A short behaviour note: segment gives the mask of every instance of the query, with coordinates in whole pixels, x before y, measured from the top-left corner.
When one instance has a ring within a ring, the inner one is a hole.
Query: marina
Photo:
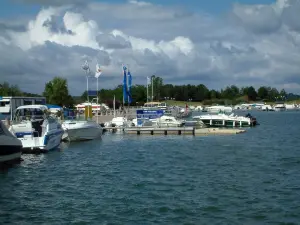
[[[300,78],[300,24],[297,13],[300,8],[300,0],[238,0],[214,1],[100,0],[39,0],[1,0],[0,21],[0,225],[246,225],[300,225]]]
[[[241,134],[248,131],[243,128],[253,127],[259,124],[256,118],[251,115],[249,110],[245,116],[241,115],[236,107],[223,106],[201,107],[190,107],[186,104],[185,108],[180,108],[169,106],[164,102],[153,102],[145,103],[144,107],[130,108],[126,108],[122,111],[114,107],[113,110],[98,103],[96,108],[91,104],[86,103],[81,105],[77,112],[54,105],[34,105],[35,100],[31,104],[20,106],[15,103],[8,107],[9,102],[3,105],[8,109],[2,108],[6,113],[12,120],[5,120],[8,129],[11,133],[22,142],[22,152],[27,153],[46,152],[57,148],[61,142],[77,142],[98,139],[106,132],[121,135],[156,135],[165,136],[170,135],[181,136],[197,136],[228,135]],[[270,106],[268,105],[264,108],[262,104],[255,104],[256,112],[263,111]],[[279,109],[283,109],[283,104],[281,104]],[[14,104],[15,110],[10,110]],[[61,116],[57,117],[59,111]],[[187,116],[182,116],[184,112]],[[101,109],[101,113],[97,112]]]

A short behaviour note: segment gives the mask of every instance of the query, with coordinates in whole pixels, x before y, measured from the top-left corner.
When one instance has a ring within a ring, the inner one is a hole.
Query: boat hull
[[[9,145],[1,145],[0,156],[0,164],[3,163],[8,163],[17,162],[21,160],[22,146],[20,145],[13,146]]]
[[[30,150],[39,150],[45,152],[50,151],[55,149],[60,145],[61,141],[64,132],[61,128],[61,130],[57,130],[48,132],[42,137],[35,137],[32,135],[25,135],[21,138],[17,138],[22,142],[24,152],[30,152]]]
[[[103,132],[103,128],[100,125],[93,121],[66,121],[62,126],[64,130],[63,140],[76,141],[86,141],[96,139],[101,137]]]
[[[278,111],[286,111],[286,108],[276,108],[275,106],[274,111],[280,112]]]
[[[68,129],[67,132],[66,130],[63,138],[64,140],[77,141],[83,141],[92,140],[101,137],[102,133],[102,129],[100,129],[96,127],[91,127],[90,128],[86,128]]]

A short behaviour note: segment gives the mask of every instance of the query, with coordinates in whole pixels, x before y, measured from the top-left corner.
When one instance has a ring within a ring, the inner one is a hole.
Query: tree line
[[[152,100],[157,101],[171,100],[191,102],[201,102],[205,104],[219,103],[220,104],[236,104],[242,102],[259,101],[269,102],[300,99],[300,95],[295,95],[291,93],[287,93],[284,89],[278,91],[276,88],[268,86],[262,86],[256,89],[253,86],[239,87],[235,85],[228,86],[220,90],[210,89],[203,84],[193,85],[190,84],[186,85],[180,85],[164,84],[162,78],[160,77],[153,76],[153,98],[151,97],[152,85],[149,85],[148,90],[149,90],[148,101]],[[99,93],[99,98],[103,101],[112,101],[114,95],[118,101],[122,101],[122,84],[113,89],[102,89]],[[132,97],[135,104],[142,104],[147,101],[147,87],[144,85],[134,85],[132,88]],[[84,92],[81,97],[82,100],[86,99],[86,92]]]
[[[291,93],[287,93],[284,89],[278,91],[276,88],[268,86],[262,86],[256,89],[252,86],[243,87],[239,87],[235,85],[228,86],[220,90],[210,89],[203,84],[193,85],[180,85],[164,84],[163,79],[157,76],[152,76],[153,88],[153,98],[152,95],[152,84],[148,86],[149,93],[147,100],[147,87],[144,85],[132,85],[132,96],[133,100],[132,105],[136,104],[141,105],[147,101],[160,101],[171,100],[191,102],[201,102],[204,104],[211,104],[215,103],[222,104],[237,104],[241,102],[258,101],[273,102],[279,100],[295,100],[300,98],[300,96]],[[6,82],[0,84],[0,96],[25,96],[32,97],[45,96],[48,104],[56,104],[62,106],[70,107],[87,99],[87,94],[86,90],[81,96],[70,96],[68,87],[67,80],[60,77],[56,77],[45,84],[44,92],[40,95],[30,93],[22,92],[17,85],[10,85]],[[112,107],[113,98],[115,97],[117,105],[122,104],[123,94],[123,85],[119,85],[115,88],[111,89],[103,89],[99,90],[99,101],[105,103]]]

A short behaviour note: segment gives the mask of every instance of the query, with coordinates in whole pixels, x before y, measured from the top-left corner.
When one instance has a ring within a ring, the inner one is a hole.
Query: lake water
[[[300,224],[300,112],[251,112],[257,118],[261,125],[254,128],[248,129],[246,133],[232,136],[214,136],[202,137],[180,136],[145,136],[106,134],[100,140],[81,143],[62,144],[61,149],[47,154],[33,155],[23,155],[24,160],[21,164],[0,173],[0,224],[16,224],[20,225],[35,224],[120,224],[125,225],[137,224],[141,225],[154,224],[231,224],[257,225],[262,224]]]

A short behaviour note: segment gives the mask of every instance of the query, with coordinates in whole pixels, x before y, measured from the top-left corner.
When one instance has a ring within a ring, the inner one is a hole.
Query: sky
[[[16,84],[24,91],[41,94],[46,83],[56,76],[67,78],[71,95],[81,95],[86,87],[85,76],[81,66],[87,60],[93,72],[98,61],[103,72],[99,79],[99,88],[113,88],[122,83],[122,64],[126,64],[131,70],[134,84],[146,84],[146,77],[154,74],[163,78],[165,83],[180,84],[205,84],[208,88],[221,89],[233,84],[239,86],[270,86],[300,94],[300,22],[298,14],[300,10],[300,0],[212,0],[208,1],[188,0],[152,0],[147,1],[129,0],[116,0],[0,0],[0,82],[6,81],[12,84]],[[90,78],[90,89],[95,89],[96,78]]]

